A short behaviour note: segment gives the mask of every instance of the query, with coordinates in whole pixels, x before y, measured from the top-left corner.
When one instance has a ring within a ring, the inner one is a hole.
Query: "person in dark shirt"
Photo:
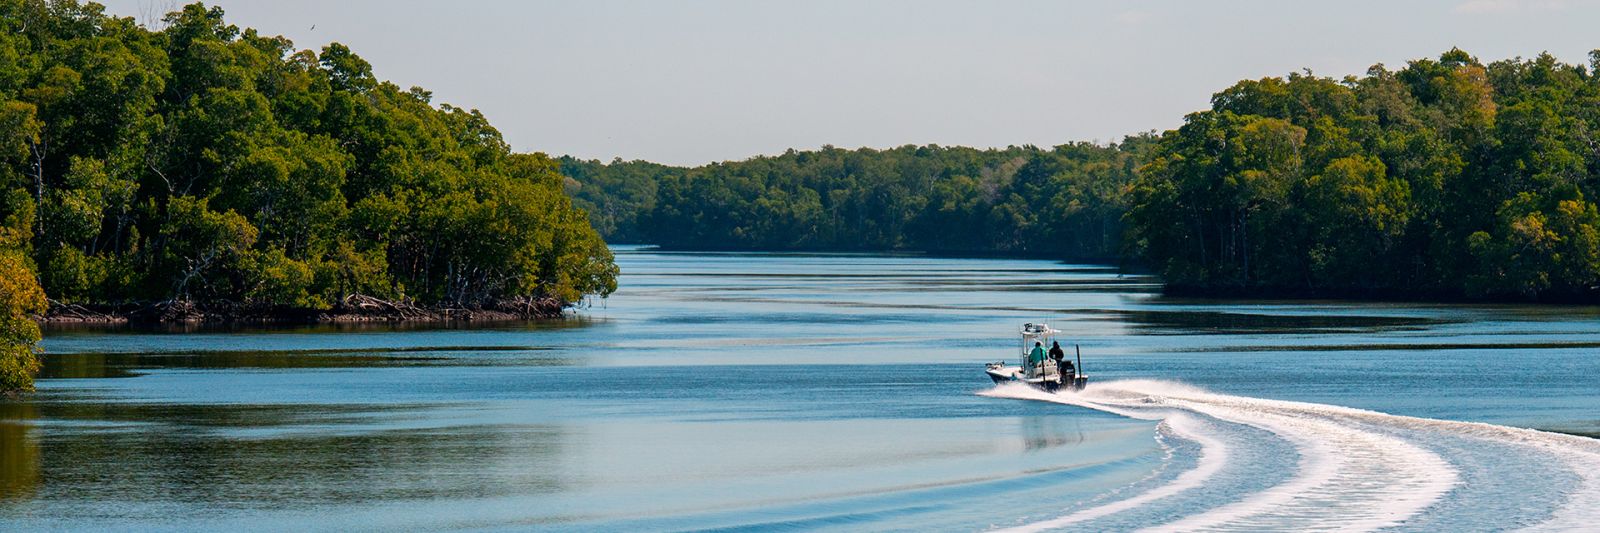
[[[1052,346],[1049,351],[1049,357],[1055,361],[1062,376],[1065,379],[1075,378],[1073,365],[1071,361],[1065,359],[1063,350],[1057,341],[1053,341]]]

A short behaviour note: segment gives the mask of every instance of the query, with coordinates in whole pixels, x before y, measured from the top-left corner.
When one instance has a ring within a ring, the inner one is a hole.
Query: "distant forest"
[[[1008,253],[1139,262],[1162,273],[1172,291],[1204,293],[1555,300],[1600,303],[1600,102],[1600,50],[1588,66],[1565,64],[1548,55],[1483,64],[1463,51],[1452,50],[1435,59],[1417,59],[1398,71],[1377,64],[1363,76],[1334,79],[1308,73],[1240,82],[1214,95],[1210,109],[1189,115],[1178,130],[1130,137],[1113,145],[1076,144],[985,150],[958,147],[910,146],[886,150],[825,148],[688,168],[633,161],[558,160],[570,194],[608,240],[697,249],[825,249]]]
[[[1154,146],[1153,137],[1141,135],[1115,145],[1071,144],[1048,150],[1030,147],[982,150],[962,147],[910,146],[885,150],[825,148],[687,169],[644,162],[558,160],[577,205],[587,210],[595,227],[612,242],[652,243],[674,248],[743,249],[918,250],[948,252],[992,252],[1104,259],[1118,257],[1127,189]]]

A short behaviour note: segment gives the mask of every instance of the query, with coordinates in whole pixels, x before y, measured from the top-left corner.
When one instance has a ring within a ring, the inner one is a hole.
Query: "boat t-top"
[[[1020,329],[1021,340],[1020,345],[1019,366],[1008,365],[1005,361],[986,363],[986,373],[996,384],[1013,383],[1023,383],[1050,392],[1054,392],[1064,387],[1070,390],[1082,390],[1087,383],[1087,375],[1082,373],[1081,352],[1075,344],[1074,351],[1077,361],[1076,365],[1059,353],[1047,353],[1043,350],[1051,348],[1059,331],[1052,328],[1046,323],[1025,323]],[[1033,351],[1036,346],[1040,348],[1040,352]]]

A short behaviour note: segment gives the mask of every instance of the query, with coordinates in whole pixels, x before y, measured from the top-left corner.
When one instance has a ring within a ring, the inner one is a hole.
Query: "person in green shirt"
[[[1035,345],[1028,356],[1028,366],[1030,370],[1046,360],[1046,353],[1041,342],[1036,341]]]

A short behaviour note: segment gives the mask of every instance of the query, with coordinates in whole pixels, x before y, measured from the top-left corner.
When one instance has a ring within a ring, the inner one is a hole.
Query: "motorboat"
[[[1074,354],[1078,363],[1069,369],[1066,365],[1048,357],[1029,365],[1029,355],[1035,342],[1050,347],[1060,331],[1052,328],[1046,323],[1025,323],[1019,330],[1021,339],[1018,365],[1010,365],[1004,361],[986,363],[986,373],[996,384],[1021,383],[1049,392],[1055,392],[1063,388],[1074,391],[1083,389],[1087,383],[1087,375],[1082,372],[1081,351],[1074,344]]]

